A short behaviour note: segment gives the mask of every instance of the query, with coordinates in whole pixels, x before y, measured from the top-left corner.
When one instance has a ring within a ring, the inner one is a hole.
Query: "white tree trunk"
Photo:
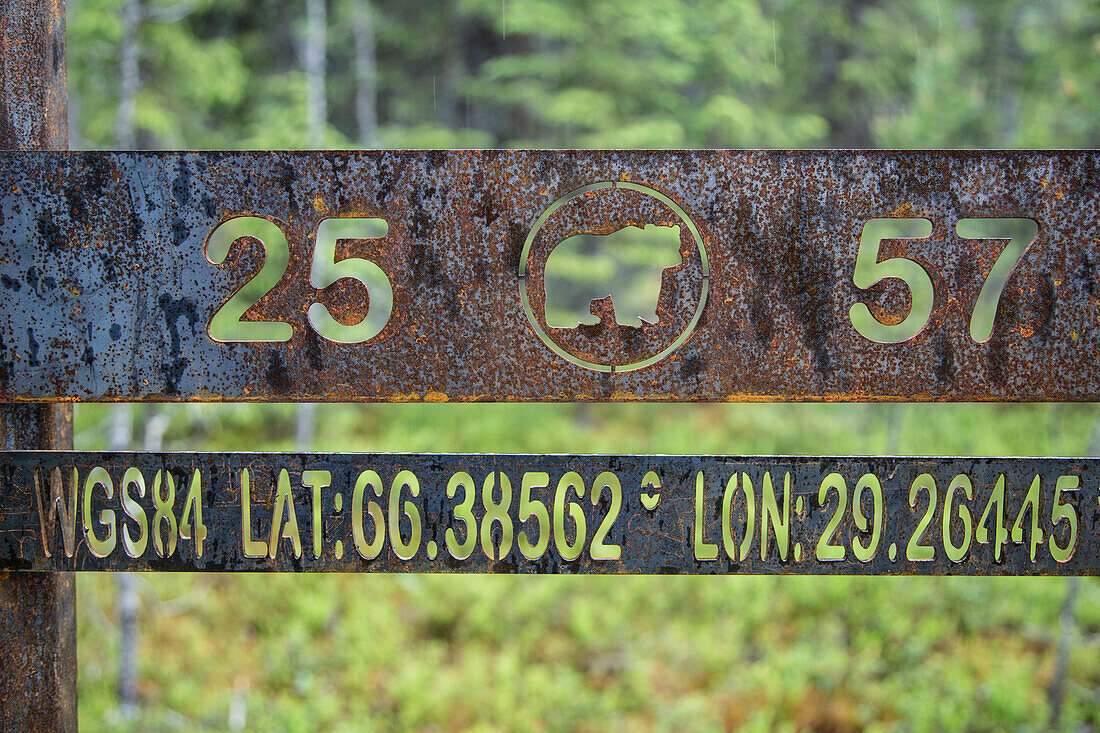
[[[309,146],[316,149],[324,148],[324,134],[327,117],[327,104],[325,84],[326,28],[326,13],[325,0],[306,0],[307,19],[306,38],[303,46],[302,61],[306,77],[307,111],[307,133]]]
[[[366,0],[351,0],[352,26],[355,42],[356,97],[355,101],[359,143],[362,148],[377,148],[377,109],[376,59],[373,6]]]
[[[134,578],[130,573],[123,572],[116,576],[118,594],[117,603],[119,618],[119,651],[117,689],[121,717],[128,719],[135,717],[140,706],[137,693],[138,659],[138,616],[140,601]],[[142,18],[141,0],[125,0],[122,15],[123,30],[119,72],[120,86],[115,128],[116,143],[120,149],[131,150],[137,148],[134,122],[136,99],[140,84],[138,29]],[[133,449],[133,409],[128,403],[113,406],[109,431],[109,445],[112,450],[119,451]]]
[[[325,62],[327,38],[325,0],[306,0],[307,20],[306,37],[302,53],[302,61],[306,76],[307,94],[307,133],[309,146],[316,149],[324,148],[324,134],[327,117],[327,101],[325,87]],[[314,439],[316,405],[308,403],[298,406],[296,421],[296,442],[299,450],[311,451]]]
[[[134,123],[136,99],[140,84],[138,29],[142,16],[141,0],[125,0],[122,16],[123,29],[122,46],[120,50],[120,66],[119,70],[120,86],[118,108],[115,127],[116,141],[120,149],[131,150],[136,146]]]

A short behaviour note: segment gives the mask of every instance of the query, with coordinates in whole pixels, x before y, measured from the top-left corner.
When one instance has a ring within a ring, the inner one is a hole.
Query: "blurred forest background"
[[[1096,730],[1100,725],[1100,586],[1095,579],[558,577],[102,575],[79,576],[80,724],[86,730],[919,730]],[[345,0],[68,0],[72,148],[825,147],[1094,147],[1100,132],[1100,6],[1092,0],[841,0],[813,3],[784,0],[569,0],[455,0],[420,2]],[[1090,405],[342,405],[79,406],[76,447],[241,450],[635,452],[1010,455],[1095,455],[1100,447],[1099,408]]]

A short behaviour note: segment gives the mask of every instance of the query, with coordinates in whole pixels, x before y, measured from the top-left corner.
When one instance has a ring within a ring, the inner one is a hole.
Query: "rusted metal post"
[[[0,573],[0,720],[5,731],[76,731],[77,725],[75,584],[73,573]],[[0,0],[0,148],[10,150],[64,150],[68,147],[67,118],[65,0]],[[19,404],[0,406],[0,437],[4,449],[72,449],[72,408],[68,405]]]

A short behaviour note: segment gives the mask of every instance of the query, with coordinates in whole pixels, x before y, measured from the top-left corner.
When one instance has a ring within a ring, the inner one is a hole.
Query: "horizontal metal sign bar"
[[[368,152],[0,153],[0,400],[399,401],[1100,400],[1100,185],[1100,153],[1088,151],[418,151]],[[547,277],[551,253],[572,250],[572,270],[588,313],[558,315]],[[600,273],[607,263],[630,259],[632,244],[653,234],[657,278],[648,284]],[[648,317],[627,310],[635,294],[653,308]]]
[[[1096,575],[1100,569],[1100,459],[515,455],[12,452],[0,455],[0,570],[276,571],[699,574],[821,574]]]

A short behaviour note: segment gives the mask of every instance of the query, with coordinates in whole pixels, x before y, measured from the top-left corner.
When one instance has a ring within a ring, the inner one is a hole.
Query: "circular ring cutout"
[[[709,292],[709,259],[701,236],[695,224],[680,205],[666,195],[648,186],[627,181],[602,181],[579,187],[565,194],[553,202],[538,218],[527,236],[521,253],[518,270],[518,282],[522,306],[530,324],[541,341],[557,355],[574,364],[596,371],[607,373],[632,371],[643,368],[662,360],[681,346],[692,334],[704,310]],[[701,290],[694,313],[685,328],[666,346],[656,353],[626,364],[616,365],[590,361],[573,354],[552,338],[543,326],[530,305],[528,267],[529,257],[536,238],[548,219],[560,208],[578,197],[593,191],[610,188],[636,191],[653,198],[674,212],[691,234],[697,250],[702,279]]]

